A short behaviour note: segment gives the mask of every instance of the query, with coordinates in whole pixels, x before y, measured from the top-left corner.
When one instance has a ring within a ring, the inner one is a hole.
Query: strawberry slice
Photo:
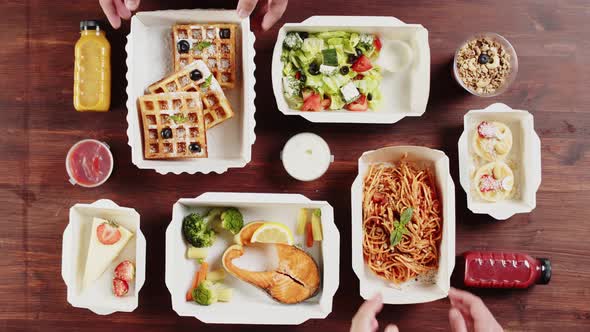
[[[105,222],[101,224],[97,227],[97,237],[100,242],[105,245],[111,245],[118,242],[121,237],[121,233],[119,229],[117,224],[109,221],[110,222]]]
[[[115,279],[118,279],[126,281],[130,281],[134,279],[135,275],[135,268],[134,264],[130,261],[126,260],[120,263],[119,263],[114,272],[115,276]]]
[[[114,295],[118,297],[122,297],[126,295],[127,294],[129,290],[129,286],[127,282],[127,281],[115,278],[113,280],[113,291]]]

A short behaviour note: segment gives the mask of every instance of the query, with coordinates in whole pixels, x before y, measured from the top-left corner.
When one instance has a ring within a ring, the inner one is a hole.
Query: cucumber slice
[[[327,66],[338,66],[338,60],[337,53],[336,49],[324,49],[326,50],[322,50],[323,58],[323,64]]]

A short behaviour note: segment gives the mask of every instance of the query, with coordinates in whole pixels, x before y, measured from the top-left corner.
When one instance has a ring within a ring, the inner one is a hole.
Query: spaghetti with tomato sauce
[[[439,247],[442,236],[442,222],[441,205],[437,195],[434,179],[427,169],[420,169],[403,159],[395,165],[381,164],[372,164],[364,180],[363,195],[363,256],[370,269],[378,276],[392,282],[397,285],[437,269],[439,256]],[[410,219],[405,226],[405,230],[400,241],[392,246],[392,233],[399,222],[401,213],[408,208],[414,209]]]

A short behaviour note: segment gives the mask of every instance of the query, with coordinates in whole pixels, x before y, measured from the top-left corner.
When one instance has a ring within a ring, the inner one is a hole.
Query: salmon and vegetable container
[[[299,324],[311,318],[324,318],[331,312],[333,296],[338,286],[339,234],[334,224],[332,207],[326,202],[311,201],[300,195],[266,194],[206,193],[195,199],[181,199],[173,206],[173,218],[166,232],[166,284],[171,294],[173,309],[181,316],[192,316],[206,323],[273,324]]]

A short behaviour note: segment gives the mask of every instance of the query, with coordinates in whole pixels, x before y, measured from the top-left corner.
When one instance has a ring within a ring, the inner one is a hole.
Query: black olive
[[[355,49],[357,57],[360,57],[363,53],[361,49],[357,48]]]
[[[187,40],[182,40],[177,43],[177,49],[179,53],[188,53],[190,49],[190,45]]]
[[[231,35],[230,29],[226,29],[226,28],[224,29],[220,29],[219,34],[220,38],[225,39],[229,39]]]
[[[201,80],[203,76],[201,72],[197,69],[196,69],[192,71],[191,71],[189,75],[191,80],[196,81]]]
[[[162,138],[167,139],[173,138],[172,137],[172,132],[171,128],[164,128],[163,130],[162,128],[161,134]]]
[[[478,58],[478,63],[483,64],[487,64],[489,62],[490,58],[487,54],[483,54],[482,52]]]
[[[307,32],[298,32],[299,35],[301,39],[305,39],[309,37],[309,33]]]
[[[305,82],[306,80],[306,75],[302,74],[301,74],[299,79],[300,79],[301,82]]]
[[[317,76],[320,72],[319,70],[319,66],[316,62],[312,62],[309,66],[309,73],[315,76],[316,74]]]
[[[342,66],[340,69],[340,73],[343,75],[347,75],[349,72],[349,67],[347,66]]]
[[[190,143],[189,146],[189,150],[194,153],[197,153],[201,152],[201,148],[199,144],[197,143]]]
[[[348,55],[347,63],[352,64],[359,58],[355,55],[351,54]]]
[[[370,102],[371,101],[373,97],[371,93],[369,93],[367,94],[367,98]]]

